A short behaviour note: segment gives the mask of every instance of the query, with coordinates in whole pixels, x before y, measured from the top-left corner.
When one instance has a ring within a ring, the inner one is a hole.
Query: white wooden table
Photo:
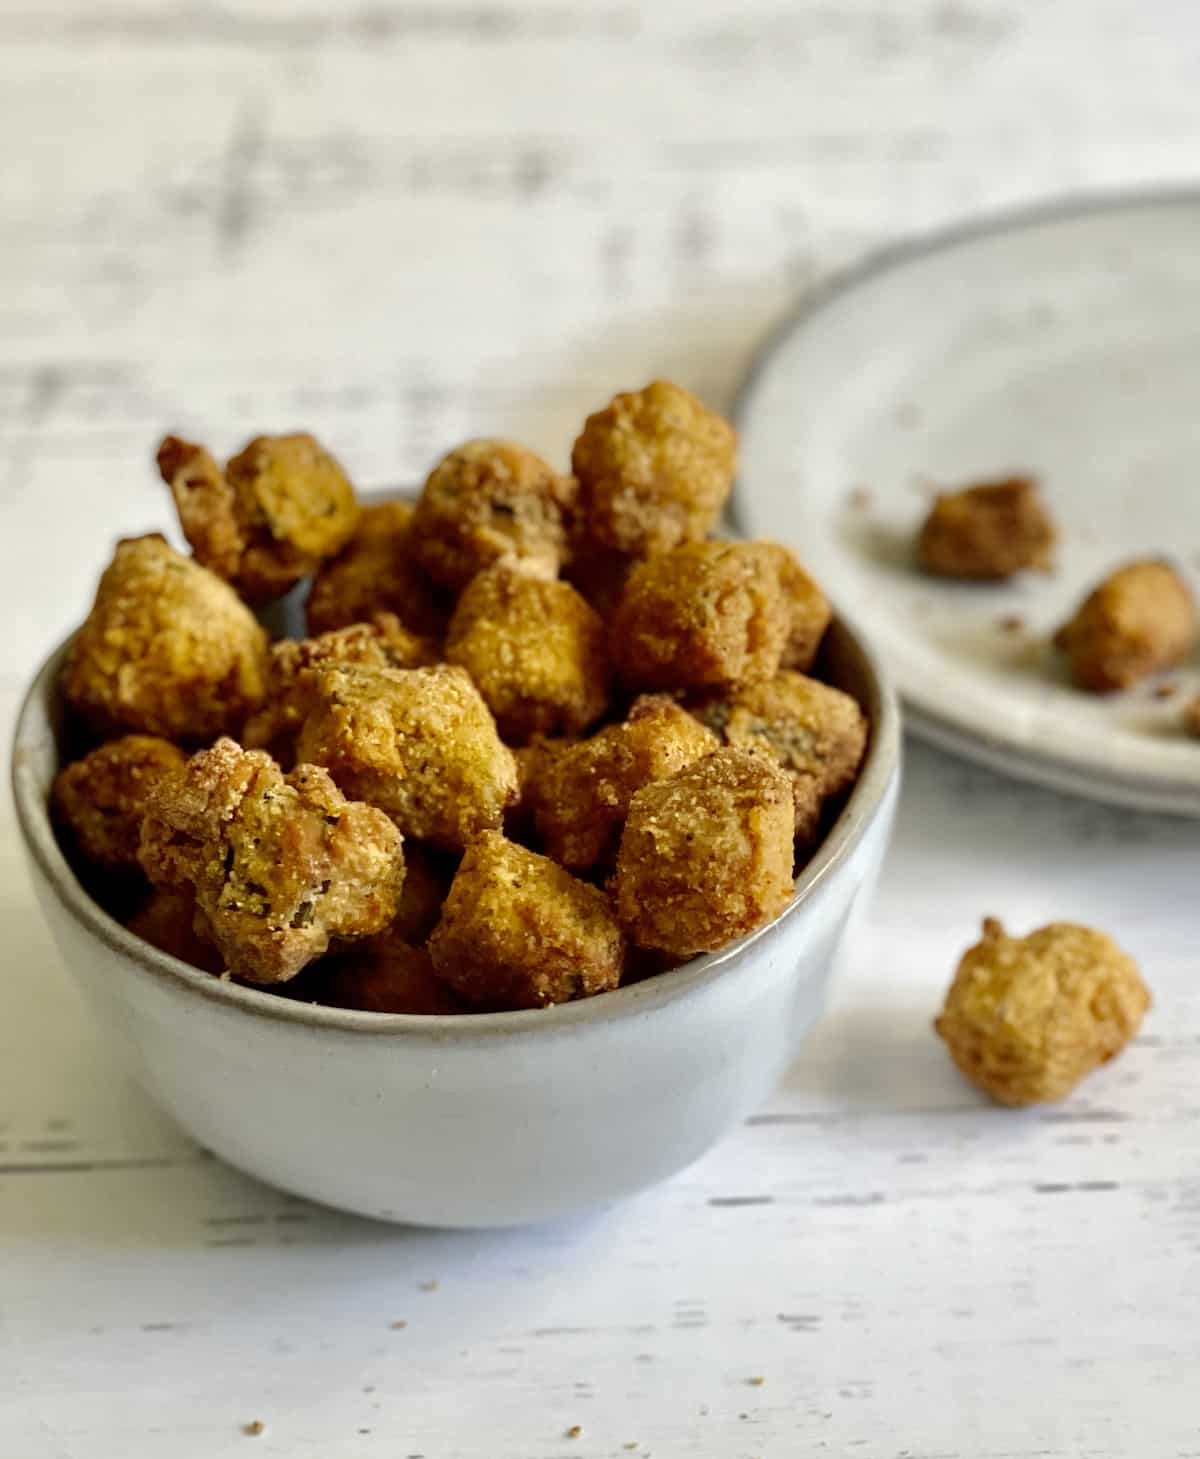
[[[221,1459],[235,1455],[457,1459],[839,1455],[865,1458],[1200,1455],[1200,1000],[1196,932],[1200,828],[1056,799],[911,746],[902,815],[875,909],[850,950],[831,1012],[766,1110],[695,1168],[621,1208],[543,1230],[469,1235],[390,1229],[288,1199],[207,1159],[123,1078],[68,981],[33,905],[7,800],[0,811],[0,1452],[4,1459]],[[615,390],[664,372],[724,402],[763,326],[808,282],[879,242],[969,212],[1066,190],[1187,177],[1200,153],[1200,20],[1188,0],[681,0],[280,3],[2,0],[0,21],[0,706],[6,727],[34,659],[79,617],[113,537],[168,521],[148,455],[170,425],[233,447],[254,430],[304,425],[330,441],[362,484],[415,477],[436,453],[468,434],[505,431],[562,457],[579,417]],[[985,1107],[958,1081],[928,1027],[943,983],[985,912],[1023,929],[1057,916],[1098,921],[1143,961],[1158,1007],[1128,1054],[1060,1109],[1012,1114]]]

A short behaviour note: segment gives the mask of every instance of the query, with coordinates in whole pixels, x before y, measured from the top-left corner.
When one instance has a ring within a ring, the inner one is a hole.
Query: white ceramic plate
[[[1082,202],[1013,215],[888,252],[807,300],[765,346],[740,396],[741,470],[734,511],[743,531],[788,540],[830,593],[873,637],[908,706],[913,729],[948,747],[1025,778],[1122,804],[1200,815],[1200,745],[1181,731],[1181,705],[1200,688],[1200,663],[1121,695],[1099,698],[1072,688],[1048,639],[1086,589],[1120,562],[1140,554],[1169,554],[1200,591],[1200,192]],[[1056,571],[997,586],[945,583],[919,576],[912,567],[912,544],[934,488],[1016,472],[1036,473],[1062,533]]]

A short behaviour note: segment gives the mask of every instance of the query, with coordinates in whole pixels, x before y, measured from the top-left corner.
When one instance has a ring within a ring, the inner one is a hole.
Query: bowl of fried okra
[[[564,471],[510,440],[472,440],[444,455],[417,491],[358,495],[339,462],[310,435],[260,436],[222,465],[206,447],[168,435],[156,460],[187,551],[154,534],[118,541],[84,623],[39,669],[20,714],[13,750],[13,789],[37,893],[62,954],[146,1090],[206,1148],[285,1190],[378,1218],[449,1226],[518,1224],[613,1200],[678,1171],[753,1110],[776,1082],[819,1013],[847,920],[869,895],[888,837],[899,781],[898,709],[873,656],[787,547],[717,534],[736,468],[733,429],[686,390],[662,381],[619,396],[585,421]]]

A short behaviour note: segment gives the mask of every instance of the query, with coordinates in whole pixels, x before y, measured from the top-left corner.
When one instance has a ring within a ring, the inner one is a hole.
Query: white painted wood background
[[[32,902],[6,800],[0,818],[0,1447],[2,1459],[222,1459],[236,1455],[406,1459],[594,1459],[619,1455],[948,1459],[1200,1455],[1200,1034],[1195,825],[1114,812],[1024,789],[914,746],[898,831],[874,912],[850,952],[830,1013],[763,1114],[686,1174],[619,1209],[543,1230],[466,1236],[391,1229],[289,1200],[208,1160],[124,1080],[61,968]],[[580,416],[614,390],[663,372],[725,402],[761,330],[801,288],[882,241],[999,205],[1074,190],[1195,177],[1200,156],[1200,14],[1189,0],[662,0],[657,4],[498,0],[219,4],[139,0],[2,0],[0,35],[0,706],[6,727],[34,658],[79,617],[113,537],[168,520],[149,454],[163,428],[177,425],[231,449],[253,430],[308,426],[329,441],[364,485],[411,477],[461,436],[503,430],[562,457]],[[1158,1007],[1127,1056],[1060,1109],[1015,1114],[985,1107],[958,1081],[928,1029],[941,987],[984,912],[1024,928],[1056,916],[1099,921],[1143,960]]]

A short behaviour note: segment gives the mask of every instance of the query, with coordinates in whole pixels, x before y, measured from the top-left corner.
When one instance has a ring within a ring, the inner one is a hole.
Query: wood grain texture
[[[1022,788],[914,747],[899,826],[875,907],[853,941],[830,1013],[767,1108],[692,1171],[615,1211],[537,1231],[482,1236],[392,1230],[289,1200],[206,1157],[128,1083],[61,968],[31,898],[7,801],[0,809],[0,905],[6,941],[0,1028],[0,1454],[16,1459],[222,1459],[231,1455],[483,1459],[671,1455],[979,1459],[1200,1454],[1200,1177],[1195,1156],[1200,1046],[1193,825],[1119,813]],[[357,4],[3,0],[0,11],[0,534],[0,715],[7,726],[32,661],[79,617],[114,538],[169,521],[150,455],[165,428],[194,431],[231,450],[253,431],[303,425],[329,441],[363,485],[412,478],[462,436],[503,431],[562,458],[580,418],[615,390],[664,372],[725,403],[761,331],[801,288],[881,242],[1016,200],[1187,176],[1200,152],[1200,25],[1181,0],[872,0]],[[1057,916],[1102,922],[1144,962],[1157,1008],[1129,1053],[1062,1109],[1017,1113],[984,1108],[958,1080],[928,1028],[941,988],[985,912],[1023,929]]]

